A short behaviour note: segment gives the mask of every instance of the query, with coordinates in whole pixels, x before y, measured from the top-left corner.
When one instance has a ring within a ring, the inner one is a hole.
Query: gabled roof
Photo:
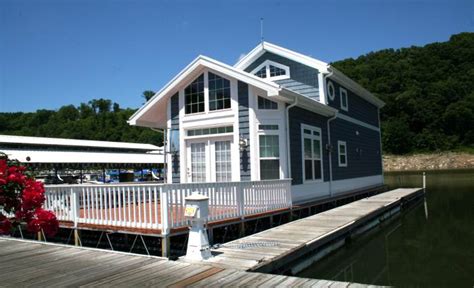
[[[205,67],[216,71],[242,81],[266,91],[269,96],[278,96],[281,87],[277,84],[270,81],[267,81],[249,73],[208,57],[200,55],[195,59],[180,72],[158,92],[143,106],[131,116],[128,123],[132,125],[136,125],[139,124],[145,126],[154,127],[152,122],[142,121],[139,119],[150,110],[155,104],[177,92],[176,89],[181,83],[194,73]]]
[[[329,78],[331,78],[350,89],[369,102],[380,108],[386,104],[383,101],[379,99],[359,84],[348,77],[338,70],[327,63],[291,50],[279,46],[268,42],[263,42],[258,45],[251,51],[237,62],[233,67],[243,70],[245,69],[266,52],[269,52],[308,66],[317,69],[320,73],[329,74]]]
[[[291,50],[282,47],[268,42],[263,42],[258,45],[251,51],[245,56],[238,61],[234,66],[239,69],[244,70],[257,59],[266,52],[269,52],[292,60],[306,65],[315,68],[323,73],[327,73],[328,64],[324,62]]]

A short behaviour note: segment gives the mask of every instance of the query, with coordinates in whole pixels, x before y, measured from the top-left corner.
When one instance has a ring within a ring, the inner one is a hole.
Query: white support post
[[[238,216],[242,219],[243,219],[245,215],[244,204],[244,190],[243,185],[242,183],[238,183],[236,186],[236,196],[238,211]]]
[[[70,194],[72,205],[71,209],[74,226],[74,228],[77,228],[78,227],[78,223],[80,216],[79,194],[76,190],[75,188],[71,188],[71,196]]]
[[[161,224],[161,234],[164,235],[168,235],[170,231],[169,215],[168,194],[168,189],[169,191],[168,185],[162,185],[164,186],[159,188],[160,192],[160,196]]]

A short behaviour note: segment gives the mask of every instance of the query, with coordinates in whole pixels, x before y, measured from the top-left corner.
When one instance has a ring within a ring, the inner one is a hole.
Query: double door
[[[221,138],[213,140],[207,139],[199,139],[187,140],[187,183],[210,182],[228,182],[232,181],[232,158],[231,156],[232,140],[228,138]]]

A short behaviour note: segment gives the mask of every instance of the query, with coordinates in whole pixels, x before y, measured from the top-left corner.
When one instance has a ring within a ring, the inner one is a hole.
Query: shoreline
[[[442,152],[438,153],[403,155],[384,155],[383,160],[384,172],[422,171],[445,170],[457,170],[474,169],[474,154],[471,154],[463,152]]]

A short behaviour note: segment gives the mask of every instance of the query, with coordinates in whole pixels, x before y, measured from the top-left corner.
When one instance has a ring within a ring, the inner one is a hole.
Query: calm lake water
[[[391,285],[402,287],[474,287],[474,170],[446,171],[427,172],[427,191],[426,200],[406,210],[395,220],[359,238],[297,275],[312,278],[355,282],[368,284]],[[406,187],[422,187],[421,172],[404,172],[402,173],[386,173],[385,180],[389,188]]]

